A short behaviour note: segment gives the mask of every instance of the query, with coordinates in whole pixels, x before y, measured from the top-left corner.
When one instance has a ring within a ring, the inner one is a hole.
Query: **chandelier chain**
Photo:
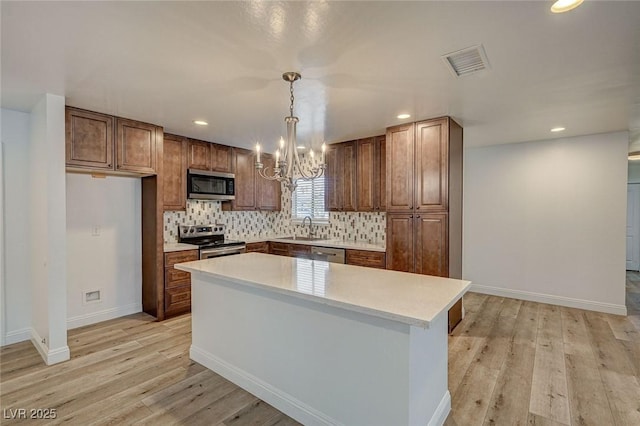
[[[290,84],[290,116],[293,116],[294,100],[294,94],[293,85],[293,81],[291,81]]]

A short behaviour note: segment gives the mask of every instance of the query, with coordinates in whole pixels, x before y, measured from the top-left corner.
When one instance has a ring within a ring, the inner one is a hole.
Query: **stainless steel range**
[[[179,242],[196,245],[199,247],[199,253],[200,259],[205,259],[223,256],[238,254],[246,252],[246,245],[244,241],[225,240],[224,235],[224,225],[213,224],[211,225],[183,225],[179,226]]]

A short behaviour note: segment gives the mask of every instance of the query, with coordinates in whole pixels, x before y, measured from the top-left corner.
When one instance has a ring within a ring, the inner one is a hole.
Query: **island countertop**
[[[248,253],[177,264],[176,268],[193,273],[213,277],[219,277],[234,283],[255,287],[351,311],[358,312],[428,329],[430,323],[437,317],[447,311],[468,289],[470,285],[468,281],[325,262],[321,261],[256,253]]]

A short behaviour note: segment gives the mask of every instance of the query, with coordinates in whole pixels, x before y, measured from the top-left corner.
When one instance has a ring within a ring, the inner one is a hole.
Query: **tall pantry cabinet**
[[[386,199],[387,223],[387,269],[454,278],[462,278],[462,150],[463,142],[461,126],[448,116],[388,128],[386,136]],[[450,312],[450,322],[457,323],[457,310],[461,311],[461,304]]]

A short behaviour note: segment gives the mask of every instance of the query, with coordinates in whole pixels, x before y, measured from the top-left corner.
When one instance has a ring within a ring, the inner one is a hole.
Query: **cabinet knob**
[[[413,215],[410,215],[410,218],[413,218]]]
[[[420,209],[420,206],[417,206],[416,209]]]
[[[409,209],[413,209],[413,206],[409,206]]]
[[[420,215],[417,215],[419,216],[415,216],[418,218],[420,218]]]

